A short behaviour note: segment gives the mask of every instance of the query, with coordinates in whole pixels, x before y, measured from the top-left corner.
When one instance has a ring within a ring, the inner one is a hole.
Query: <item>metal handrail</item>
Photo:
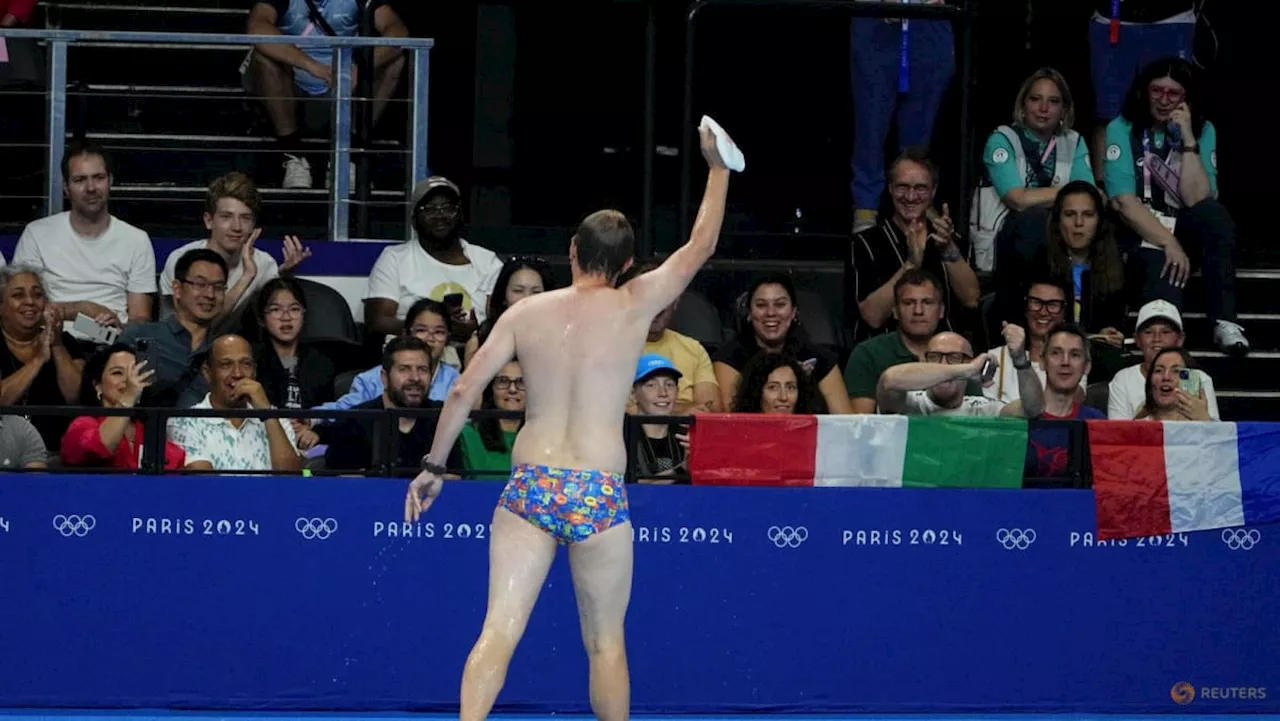
[[[405,49],[410,55],[413,68],[410,86],[410,116],[409,161],[405,187],[406,197],[415,182],[429,175],[427,139],[428,127],[430,53],[435,41],[427,38],[337,37],[319,35],[303,36],[83,30],[0,30],[0,37],[39,40],[48,44],[50,51],[48,56],[46,213],[53,214],[62,207],[63,185],[61,166],[66,140],[67,48],[80,42],[185,45],[239,45],[288,44],[304,48],[333,47],[334,88],[335,107],[332,127],[329,235],[332,240],[349,240],[351,181],[347,168],[351,160],[352,104],[353,95],[352,62],[354,48],[396,47]],[[406,202],[405,214],[407,239],[412,237],[411,210]]]
[[[969,125],[971,90],[969,79],[972,71],[971,45],[972,23],[974,15],[973,0],[961,0],[963,6],[941,5],[926,5],[920,2],[884,2],[865,0],[693,0],[686,16],[684,97],[683,102],[683,138],[681,151],[682,169],[680,189],[679,228],[684,237],[691,231],[690,222],[693,156],[697,155],[693,123],[694,61],[696,19],[703,9],[712,5],[801,8],[839,10],[858,17],[904,18],[914,20],[942,19],[954,21],[961,30],[960,86],[961,160],[959,174],[961,197],[956,205],[962,211],[952,217],[967,218],[967,194],[969,183],[972,134]]]

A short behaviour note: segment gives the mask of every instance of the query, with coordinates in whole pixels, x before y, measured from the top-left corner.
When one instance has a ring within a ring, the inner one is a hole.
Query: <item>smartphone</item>
[[[446,306],[452,309],[455,308],[461,308],[463,304],[463,294],[459,293],[450,293],[443,296],[442,301]]]
[[[1179,379],[1178,384],[1178,388],[1192,397],[1198,397],[1201,389],[1201,381],[1198,373],[1191,369],[1182,368],[1178,372]]]
[[[993,359],[988,356],[985,360],[981,370],[981,382],[986,383],[993,380],[998,369],[998,365]]]

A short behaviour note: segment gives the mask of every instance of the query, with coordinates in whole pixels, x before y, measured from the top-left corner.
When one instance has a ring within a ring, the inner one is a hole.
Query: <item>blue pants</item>
[[[893,119],[897,116],[899,148],[929,144],[938,109],[955,70],[955,51],[952,27],[948,21],[911,21],[908,32],[909,91],[903,95],[898,92],[902,24],[877,18],[852,18],[850,31],[853,108],[855,118],[851,189],[855,209],[877,209],[885,184],[885,144]]]
[[[1171,23],[1122,25],[1118,44],[1110,45],[1109,22],[1090,21],[1088,36],[1090,52],[1092,77],[1096,98],[1097,118],[1107,121],[1119,116],[1126,95],[1131,84],[1146,66],[1163,58],[1174,56],[1188,61],[1192,58],[1195,23]]]

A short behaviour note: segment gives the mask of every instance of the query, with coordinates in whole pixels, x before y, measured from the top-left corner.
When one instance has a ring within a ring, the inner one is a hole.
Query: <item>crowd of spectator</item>
[[[1046,67],[1028,77],[1014,98],[1011,122],[992,131],[983,151],[985,171],[964,236],[947,204],[934,200],[941,170],[924,150],[953,62],[947,22],[906,23],[855,20],[854,91],[861,99],[853,165],[854,233],[845,262],[849,354],[811,339],[791,276],[768,273],[753,280],[730,313],[737,331],[727,343],[708,346],[670,328],[678,303],[655,316],[637,368],[629,412],[649,418],[711,412],[805,414],[897,413],[914,415],[1191,420],[1219,420],[1213,383],[1184,348],[1183,290],[1193,268],[1201,271],[1215,345],[1234,354],[1250,349],[1234,309],[1235,229],[1218,197],[1216,137],[1183,46],[1157,52],[1177,32],[1147,33],[1169,18],[1121,16],[1123,42],[1114,41],[1097,92],[1111,96],[1114,114],[1090,142],[1076,132],[1073,97],[1061,73]],[[294,276],[311,253],[296,236],[284,236],[282,262],[256,247],[263,202],[254,180],[235,171],[209,184],[202,220],[209,236],[175,249],[157,274],[149,235],[108,212],[113,171],[107,152],[90,142],[74,142],[61,160],[68,210],[29,223],[0,279],[0,448],[5,466],[139,467],[145,430],[135,418],[24,414],[23,407],[64,406],[343,410],[438,409],[500,315],[523,298],[556,287],[549,264],[537,258],[504,258],[463,238],[463,192],[446,177],[423,178],[408,196],[417,240],[384,249],[369,275],[363,327],[382,349],[380,363],[343,381],[348,361],[307,335],[308,291]],[[405,413],[390,425],[369,414],[335,420],[174,416],[165,430],[164,468],[221,471],[367,470],[411,473],[432,441],[436,419],[428,413]],[[327,54],[285,45],[262,45],[244,61],[245,82],[260,90],[285,160],[284,187],[311,187],[311,164],[301,150],[296,100],[323,95],[333,83]],[[463,432],[448,466],[472,478],[506,475],[527,392],[519,363],[513,360],[484,391],[476,409],[506,413],[478,416]],[[258,34],[357,33],[359,4],[274,0],[254,5],[247,26]],[[633,457],[643,480],[670,484],[687,476],[688,427],[645,421],[634,438]],[[381,47],[374,57],[374,86],[383,105],[404,65],[398,50]],[[1027,473],[1057,474],[1061,435],[1032,437]],[[376,33],[393,38],[407,33],[391,7],[375,0],[368,9]],[[886,167],[870,158],[881,150],[896,109],[902,152]],[[656,266],[638,262],[617,280],[622,285]],[[907,52],[909,73],[885,58]]]

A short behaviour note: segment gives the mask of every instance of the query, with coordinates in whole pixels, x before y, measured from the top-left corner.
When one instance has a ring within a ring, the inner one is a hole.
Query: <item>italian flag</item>
[[[964,418],[867,415],[699,414],[691,430],[689,471],[694,484],[711,485],[898,487],[954,487],[1021,488],[1027,443],[1027,421],[1013,418]]]

